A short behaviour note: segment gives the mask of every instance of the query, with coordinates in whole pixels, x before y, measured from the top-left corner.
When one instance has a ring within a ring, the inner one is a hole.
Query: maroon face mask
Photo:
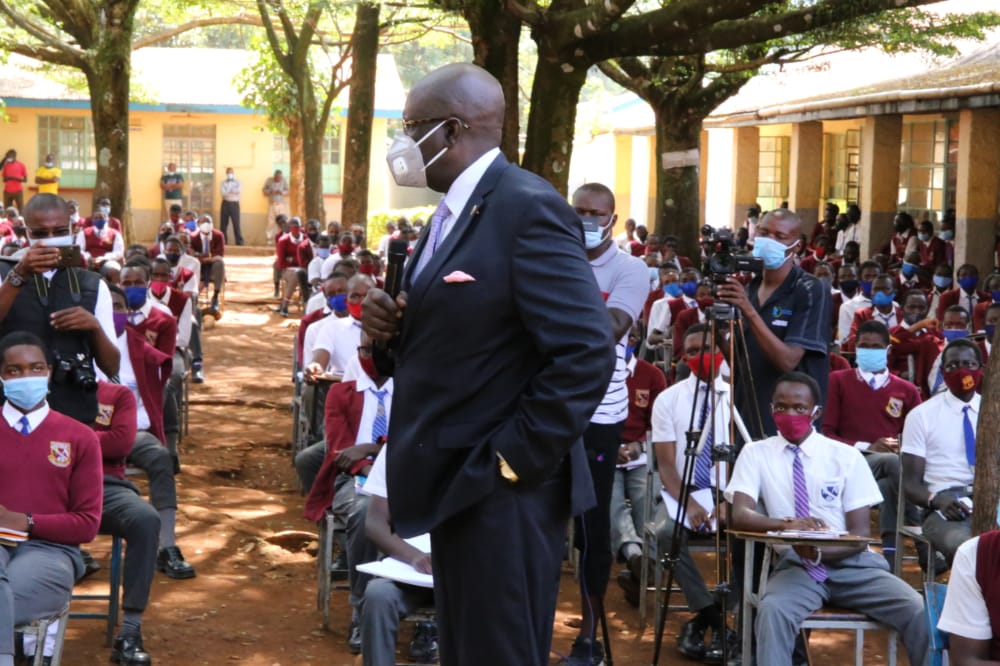
[[[953,394],[966,394],[972,391],[978,390],[981,384],[983,373],[982,368],[974,370],[963,368],[959,368],[942,374],[946,385]]]
[[[811,430],[813,415],[807,414],[773,413],[773,419],[778,431],[784,438],[790,442],[797,442],[803,439]]]

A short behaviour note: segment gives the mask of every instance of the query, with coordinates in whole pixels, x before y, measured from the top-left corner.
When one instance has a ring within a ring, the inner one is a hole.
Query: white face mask
[[[200,231],[204,234],[210,234],[213,228],[211,223],[207,222],[204,222],[199,225]]]
[[[439,123],[418,141],[402,132],[397,133],[387,153],[387,162],[396,184],[402,187],[427,187],[426,170],[447,151],[448,147],[443,148],[429,161],[425,165],[419,145],[449,121],[445,120]]]
[[[232,173],[227,173],[226,176],[227,180],[234,180],[235,178],[234,174]]]
[[[62,236],[36,239],[30,238],[31,245],[35,245],[40,242],[44,242],[45,246],[50,247],[68,247],[74,244],[74,235]]]

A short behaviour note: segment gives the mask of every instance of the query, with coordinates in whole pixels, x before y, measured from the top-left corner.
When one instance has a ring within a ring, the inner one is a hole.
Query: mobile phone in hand
[[[61,268],[82,267],[83,264],[79,245],[72,245],[59,248],[59,259],[57,264],[57,268]]]

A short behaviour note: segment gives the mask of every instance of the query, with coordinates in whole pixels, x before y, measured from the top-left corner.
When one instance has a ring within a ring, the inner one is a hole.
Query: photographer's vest
[[[53,373],[48,400],[50,407],[89,426],[95,421],[97,414],[97,391],[88,391],[73,383],[55,381],[56,369],[55,356],[74,361],[81,357],[88,368],[94,366],[89,334],[81,332],[58,332],[50,326],[50,315],[57,311],[78,306],[94,314],[101,277],[95,272],[79,269],[62,269],[56,271],[47,286],[44,276],[39,274],[27,280],[20,289],[6,318],[0,325],[0,337],[14,331],[24,331],[36,335],[45,343],[48,354],[53,361]]]

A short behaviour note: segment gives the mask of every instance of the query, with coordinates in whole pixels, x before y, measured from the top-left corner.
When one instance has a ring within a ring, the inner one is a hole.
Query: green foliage
[[[297,113],[295,84],[277,64],[273,51],[259,34],[251,39],[250,47],[254,54],[249,64],[235,76],[234,83],[237,89],[243,97],[242,102],[243,106],[264,112],[268,119],[269,129],[278,134],[286,134],[288,130],[288,120]]]
[[[367,233],[371,239],[373,233],[381,234],[384,229],[387,222],[394,222],[400,217],[405,217],[412,223],[417,220],[422,220],[426,222],[434,212],[436,206],[423,206],[403,209],[380,210],[369,213],[367,224]]]

